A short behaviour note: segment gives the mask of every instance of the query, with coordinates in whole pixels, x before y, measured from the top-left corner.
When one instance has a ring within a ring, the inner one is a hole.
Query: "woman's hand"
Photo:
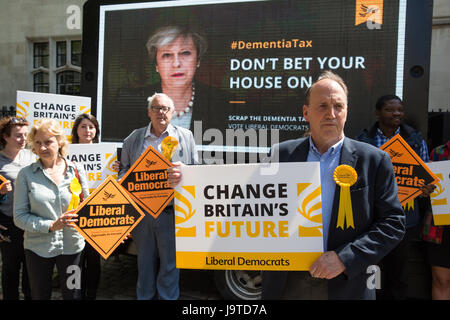
[[[55,221],[50,225],[49,231],[53,231],[60,230],[66,227],[74,228],[73,223],[78,221],[77,217],[79,215],[72,213],[76,210],[72,210],[64,213]]]
[[[12,187],[11,182],[10,180],[7,180],[2,186],[0,189],[0,194],[4,195],[5,194],[12,191]]]

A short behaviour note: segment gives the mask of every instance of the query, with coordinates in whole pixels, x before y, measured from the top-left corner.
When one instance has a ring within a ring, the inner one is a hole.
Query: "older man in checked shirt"
[[[142,300],[176,300],[179,296],[179,271],[176,267],[175,246],[175,231],[173,202],[171,202],[157,218],[153,218],[150,214],[146,214],[136,228],[131,232],[138,252],[138,266],[137,299]],[[150,145],[161,153],[161,141],[168,136],[176,138],[179,144],[171,161],[177,161],[173,166],[179,166],[180,162],[186,164],[198,163],[198,157],[192,132],[190,130],[170,124],[174,111],[174,105],[172,99],[163,93],[157,93],[149,97],[147,111],[150,122],[148,126],[134,130],[124,141],[120,163],[119,178],[121,178]],[[169,184],[173,178],[169,168],[168,173]]]

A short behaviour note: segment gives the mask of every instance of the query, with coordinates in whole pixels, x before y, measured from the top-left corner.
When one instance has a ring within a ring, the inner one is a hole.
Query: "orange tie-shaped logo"
[[[356,0],[355,17],[355,26],[359,25],[368,21],[382,25],[383,21],[383,0]]]

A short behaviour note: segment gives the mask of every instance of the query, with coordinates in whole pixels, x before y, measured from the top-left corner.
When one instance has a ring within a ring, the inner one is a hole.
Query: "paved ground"
[[[132,300],[136,299],[136,294],[135,290],[136,286],[137,273],[136,256],[123,254],[112,256],[107,260],[102,260],[102,270],[101,279],[97,296],[97,300]],[[180,277],[180,299],[185,300],[216,300],[221,298],[214,285],[210,271],[200,270],[181,270]],[[53,288],[52,300],[61,300],[61,295],[58,288]],[[0,299],[3,298],[0,285]]]

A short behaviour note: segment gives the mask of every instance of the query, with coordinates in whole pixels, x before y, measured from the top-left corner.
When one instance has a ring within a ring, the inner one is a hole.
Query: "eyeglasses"
[[[10,119],[10,123],[14,125],[15,124],[28,124],[27,120],[21,117],[13,117]]]
[[[160,112],[161,110],[164,114],[168,112],[171,108],[166,106],[151,106],[151,110],[155,112]]]

